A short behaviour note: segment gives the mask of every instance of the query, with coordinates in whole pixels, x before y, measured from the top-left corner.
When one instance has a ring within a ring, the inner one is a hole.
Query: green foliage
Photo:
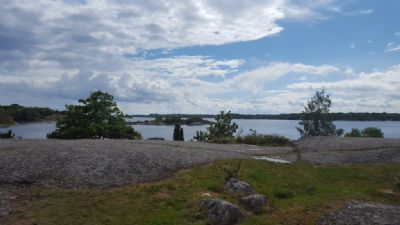
[[[174,141],[184,141],[184,133],[183,128],[180,128],[182,127],[178,124],[176,124],[174,129],[173,138]]]
[[[226,114],[223,110],[217,115],[215,119],[216,121],[211,123],[211,125],[207,128],[207,132],[200,131],[196,132],[196,136],[193,138],[199,141],[203,141],[218,142],[222,141],[223,143],[228,142],[234,142],[234,134],[239,126],[236,123],[232,122],[232,116],[230,111],[229,110]]]
[[[238,160],[237,164],[234,166],[229,165],[227,166],[222,167],[222,168],[224,171],[224,182],[226,182],[232,178],[237,179],[239,178],[239,173],[241,166],[242,160]]]
[[[49,109],[50,108],[32,107],[27,107],[21,106],[17,104],[11,104],[13,105],[5,106],[0,106],[0,124],[2,124],[2,117],[11,117],[13,121],[11,122],[32,122],[40,120],[43,120],[50,116],[55,115],[59,115],[62,113],[61,112]]]
[[[6,110],[0,107],[0,126],[4,126],[6,127],[15,123],[14,119],[10,116]]]
[[[198,123],[203,123],[208,121],[205,121],[202,117],[198,116],[191,116],[185,120],[185,124],[190,125]]]
[[[100,91],[92,93],[87,99],[80,99],[79,101],[82,105],[66,105],[66,113],[64,117],[58,119],[56,127],[58,128],[46,136],[49,138],[71,139],[86,138],[118,138],[141,139],[141,134],[135,131],[131,126],[127,125],[123,114],[119,109],[112,95]]]
[[[373,127],[369,127],[362,130],[361,131],[355,128],[352,129],[350,133],[346,133],[345,136],[346,137],[370,137],[383,138],[384,136],[383,132],[378,128]]]
[[[342,129],[337,129],[329,115],[329,108],[331,107],[332,103],[329,95],[325,95],[325,91],[323,90],[321,91],[317,91],[310,101],[308,101],[302,113],[302,121],[298,123],[303,127],[296,127],[300,134],[302,139],[309,136],[340,136],[344,133]]]
[[[365,128],[361,133],[362,133],[362,136],[366,137],[370,137],[383,138],[384,136],[383,132],[378,128],[372,127],[367,127],[369,128]]]
[[[361,132],[356,128],[352,128],[351,132],[345,134],[344,136],[347,137],[361,137]]]
[[[173,125],[174,124],[180,124],[182,123],[182,119],[179,117],[175,116],[171,116],[169,117],[165,117],[163,120],[163,124]]]
[[[4,132],[0,132],[0,138],[5,138],[3,139],[10,138],[14,138],[15,136],[15,135],[10,128],[9,130],[8,130]]]
[[[232,122],[232,116],[230,110],[226,113],[223,112],[225,111],[221,111],[216,117],[216,122],[212,123],[207,129],[211,138],[234,137],[233,136],[233,135],[236,131],[238,127],[237,123]]]
[[[285,137],[277,135],[269,135],[257,134],[257,131],[255,130],[250,129],[251,132],[252,133],[243,137],[239,136],[236,138],[236,142],[239,143],[249,144],[253,145],[268,146],[286,146],[291,145],[291,141]]]
[[[208,141],[209,137],[209,134],[207,132],[203,131],[196,131],[196,137],[195,135],[193,139],[197,140],[199,142],[204,142]]]

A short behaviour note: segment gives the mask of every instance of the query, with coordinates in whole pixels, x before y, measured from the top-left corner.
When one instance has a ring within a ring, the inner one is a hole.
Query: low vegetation
[[[356,128],[353,128],[351,131],[351,132],[345,134],[344,136],[347,137],[369,137],[382,138],[384,137],[384,133],[378,128],[374,127],[369,127],[362,130],[361,131]]]
[[[180,171],[171,177],[161,181],[105,190],[89,189],[65,189],[37,187],[34,192],[37,200],[30,203],[18,212],[12,214],[6,224],[76,225],[84,224],[88,225],[97,224],[118,225],[139,224],[143,225],[180,224],[187,224],[206,225],[207,221],[205,213],[200,210],[200,202],[202,198],[202,193],[210,193],[213,197],[235,202],[237,197],[223,187],[225,173],[224,168],[236,168],[238,164],[237,160],[217,162],[188,170]],[[299,224],[315,224],[316,219],[329,211],[334,210],[347,201],[354,200],[369,201],[400,205],[400,199],[388,198],[381,194],[381,190],[390,189],[394,186],[391,178],[393,174],[400,174],[400,164],[366,164],[339,166],[313,166],[305,163],[289,164],[277,164],[264,161],[250,160],[242,160],[237,176],[239,179],[247,181],[257,193],[268,195],[268,203],[260,215],[249,214],[240,224],[252,225]]]
[[[241,137],[243,136],[238,136],[236,139],[236,143],[240,143],[247,144],[263,146],[273,146],[271,147],[280,146],[286,146],[291,145],[291,141],[287,138],[282,136],[276,135],[270,135],[258,134],[256,130],[250,130],[251,134]]]

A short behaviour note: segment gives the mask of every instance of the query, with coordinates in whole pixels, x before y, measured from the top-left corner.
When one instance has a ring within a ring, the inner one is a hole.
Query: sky
[[[316,91],[323,89],[331,95],[333,112],[400,112],[400,12],[400,0],[245,0],[241,1],[221,0],[0,0],[0,105],[17,104],[28,106],[42,106],[58,109],[64,109],[65,104],[77,104],[77,100],[89,96],[90,92],[101,90],[112,94],[123,112],[131,114],[166,113],[216,113],[222,110],[246,114],[271,114],[301,112],[305,104]]]

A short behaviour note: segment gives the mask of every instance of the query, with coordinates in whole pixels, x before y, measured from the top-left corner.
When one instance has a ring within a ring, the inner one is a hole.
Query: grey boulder
[[[246,208],[250,210],[255,214],[260,214],[262,210],[262,208],[266,205],[267,201],[267,197],[265,195],[259,194],[253,194],[239,199],[239,203]]]
[[[250,185],[246,182],[235,179],[232,178],[225,183],[225,187],[230,191],[241,195],[246,196],[254,194],[256,194],[252,189]]]
[[[238,222],[245,216],[241,210],[236,206],[226,201],[215,199],[207,198],[209,199],[204,199],[202,202],[202,209],[206,211],[207,211],[208,215],[209,222],[213,225],[232,225],[237,223]]]

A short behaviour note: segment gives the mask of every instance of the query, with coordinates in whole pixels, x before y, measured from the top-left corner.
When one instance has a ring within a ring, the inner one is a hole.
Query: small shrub
[[[203,131],[196,131],[196,136],[195,136],[192,138],[199,142],[207,142],[209,137],[208,133]]]
[[[239,160],[235,168],[231,167],[232,166],[227,166],[223,167],[224,173],[224,181],[226,182],[231,179],[233,178],[238,179],[238,174],[240,170],[241,164],[241,162],[243,161]]]
[[[236,138],[236,142],[239,143],[255,145],[266,146],[286,146],[291,144],[290,140],[285,137],[277,135],[269,135],[257,134],[256,130],[254,130],[250,129],[251,132],[252,133],[243,137],[240,136]]]
[[[14,138],[15,136],[15,132],[14,134],[10,128],[9,130],[8,130],[4,132],[0,132],[0,138]]]
[[[345,134],[344,136],[347,137],[369,137],[382,138],[384,137],[384,133],[378,128],[374,127],[369,127],[362,130],[361,131],[356,128],[352,128],[351,132]]]
[[[362,132],[362,136],[366,137],[370,137],[383,138],[384,136],[383,132],[378,128],[372,127],[367,127],[369,128],[365,128]]]
[[[361,132],[356,128],[352,128],[351,132],[345,134],[344,136],[347,137],[361,137]]]
[[[273,192],[273,194],[276,198],[281,199],[287,199],[291,198],[295,196],[292,190],[291,190],[287,188],[278,188],[280,189],[275,189]]]

